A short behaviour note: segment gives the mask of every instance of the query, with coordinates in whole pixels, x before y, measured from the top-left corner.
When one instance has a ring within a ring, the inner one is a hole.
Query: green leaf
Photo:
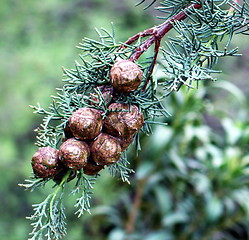
[[[176,212],[167,214],[163,219],[163,224],[165,227],[169,227],[180,223],[184,223],[188,220],[188,216],[183,212],[179,211]]]
[[[173,236],[166,231],[157,231],[153,232],[149,234],[146,236],[145,236],[144,240],[172,240],[172,238]]]
[[[159,186],[155,186],[155,188],[154,189],[157,203],[156,204],[160,210],[160,214],[163,216],[167,214],[172,208],[172,198],[168,191],[165,187]]]
[[[141,164],[139,168],[137,169],[136,174],[137,179],[142,179],[146,178],[151,175],[151,174],[154,169],[154,164],[152,163],[146,162],[142,164]]]
[[[235,122],[231,119],[227,118],[224,118],[222,121],[222,125],[226,133],[226,139],[228,143],[229,144],[233,145],[238,141],[242,134],[242,129],[238,128],[238,127]]]
[[[124,231],[122,229],[116,228],[114,229],[113,229],[109,235],[108,240],[125,240],[125,236],[126,236]]]
[[[220,200],[216,197],[209,197],[211,198],[207,199],[206,205],[206,209],[205,209],[207,217],[208,220],[213,221],[217,221],[220,216],[222,215],[223,211],[223,206]]]

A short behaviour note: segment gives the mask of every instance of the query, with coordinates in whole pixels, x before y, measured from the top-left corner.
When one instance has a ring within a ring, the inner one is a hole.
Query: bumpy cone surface
[[[94,175],[96,174],[104,168],[104,165],[100,165],[95,162],[91,159],[89,159],[86,165],[83,169],[84,173],[87,175]]]
[[[120,103],[114,103],[110,105],[108,109],[112,111],[107,115],[107,116],[104,121],[104,124],[105,130],[108,134],[122,138],[126,138],[129,137],[134,134],[139,130],[141,129],[144,123],[144,118],[142,113],[138,108],[136,105],[132,105]]]
[[[31,163],[32,165],[33,171],[36,177],[44,178],[51,177],[57,174],[61,169],[58,163],[58,150],[55,149],[51,147],[40,147],[37,152],[33,155]]]
[[[74,136],[82,140],[90,140],[98,136],[102,128],[102,121],[101,112],[95,109],[86,107],[83,107],[74,112],[70,118],[69,119],[69,125],[70,129]]]
[[[142,80],[143,73],[139,66],[133,62],[129,60],[118,60],[113,66],[111,69],[110,74],[111,83],[116,90],[120,92],[130,92],[136,90],[140,84]]]
[[[126,150],[130,145],[133,141],[134,137],[134,135],[129,136],[124,138],[117,138],[119,141],[121,148],[122,152]]]
[[[59,157],[62,162],[66,167],[71,169],[78,170],[82,168],[86,165],[88,157],[89,157],[90,153],[88,145],[85,142],[72,138],[67,140],[66,140],[61,146],[59,150]]]
[[[121,153],[121,147],[118,140],[115,138],[107,134],[103,133],[101,133],[91,144],[90,146],[91,156],[94,161],[98,164],[103,165],[109,165],[114,163],[118,161],[120,157]]]
[[[113,87],[111,86],[98,86],[97,89],[99,93],[99,94],[95,92],[91,94],[90,103],[92,105],[97,106],[101,106],[104,102],[107,107],[110,103],[112,99],[113,95]]]

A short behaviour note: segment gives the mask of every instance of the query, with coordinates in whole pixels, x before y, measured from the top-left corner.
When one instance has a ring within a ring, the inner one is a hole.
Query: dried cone
[[[110,75],[111,83],[116,90],[120,92],[125,92],[127,93],[136,90],[140,84],[142,80],[143,73],[139,66],[133,62],[129,60],[118,59],[116,62],[112,67],[110,71]]]
[[[91,159],[89,159],[86,165],[83,169],[84,173],[87,175],[94,175],[96,174],[104,168],[104,165],[100,165],[95,162]]]
[[[113,87],[111,86],[99,86],[98,88],[97,86],[97,91],[91,94],[90,103],[92,105],[97,106],[101,106],[104,102],[107,107],[110,103],[112,99],[113,95]]]
[[[61,146],[59,150],[59,157],[65,167],[75,170],[78,170],[82,168],[86,165],[88,157],[89,157],[90,153],[88,145],[85,142],[71,138],[67,140],[61,145]]]
[[[69,119],[69,125],[70,129],[74,136],[82,140],[89,140],[93,139],[97,136],[98,136],[102,128],[102,119],[101,112],[95,109],[86,107],[83,107],[74,112],[70,118]]]
[[[40,147],[37,152],[33,155],[31,163],[32,165],[33,171],[36,177],[45,178],[51,177],[57,174],[61,169],[60,165],[59,167],[58,156],[58,150],[55,149],[51,147]]]
[[[92,159],[98,164],[101,165],[109,165],[114,163],[118,161],[120,157],[121,153],[121,147],[118,140],[116,138],[104,133],[102,133],[91,143],[90,147],[91,155]]]
[[[128,136],[127,138],[117,138],[119,141],[121,148],[121,150],[122,152],[126,150],[130,145],[133,141],[134,137],[134,135],[130,135],[132,136]]]
[[[112,111],[107,115],[107,116],[104,121],[104,123],[105,131],[109,134],[116,137],[125,138],[129,137],[134,134],[139,130],[141,129],[144,123],[144,118],[142,113],[138,108],[136,105],[132,105],[120,103],[114,103],[110,105],[108,109]]]

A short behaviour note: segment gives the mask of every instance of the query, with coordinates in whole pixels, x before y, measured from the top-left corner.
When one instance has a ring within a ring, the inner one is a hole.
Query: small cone
[[[90,145],[91,156],[92,158],[97,164],[102,165],[109,165],[114,163],[118,161],[120,157],[121,153],[121,147],[118,140],[115,138],[107,134],[103,133],[101,133]]]
[[[70,169],[77,170],[83,168],[86,164],[90,153],[88,145],[85,142],[72,138],[67,140],[61,145],[61,146],[59,150],[59,157],[64,166]]]
[[[125,92],[127,93],[136,90],[139,86],[142,81],[143,72],[142,71],[137,64],[129,60],[122,60],[123,59],[116,61],[116,62],[111,69],[110,74],[111,83],[116,90],[120,92]]]
[[[69,125],[70,129],[74,136],[75,137],[79,138],[81,140],[89,140],[93,139],[97,136],[98,136],[102,128],[102,119],[101,112],[93,108],[84,107],[79,109],[73,113],[71,117],[69,119]]]
[[[40,147],[37,152],[33,155],[31,163],[32,165],[33,171],[36,177],[44,178],[51,177],[52,177],[58,173],[61,169],[60,165],[59,167],[58,154],[58,150],[55,149],[51,147]]]
[[[132,135],[126,138],[117,138],[119,141],[121,148],[121,150],[122,152],[126,150],[130,145],[133,141],[134,139],[134,135]]]
[[[144,123],[144,118],[142,113],[138,108],[136,105],[132,105],[120,103],[114,103],[110,105],[108,109],[112,111],[107,115],[107,116],[104,121],[104,128],[107,133],[113,136],[124,138],[130,137],[130,136],[135,134],[137,131],[141,129]]]

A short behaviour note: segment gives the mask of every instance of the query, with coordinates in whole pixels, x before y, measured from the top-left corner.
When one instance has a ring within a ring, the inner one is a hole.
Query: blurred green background
[[[236,36],[233,42],[234,46],[239,46],[242,57],[224,59],[218,66],[224,73],[217,75],[219,82],[200,84],[198,90],[188,92],[184,89],[176,94],[172,94],[164,104],[173,117],[161,120],[170,123],[167,127],[156,127],[153,135],[149,137],[141,135],[142,150],[138,157],[134,153],[132,145],[128,154],[132,167],[138,171],[131,176],[131,186],[113,178],[105,170],[98,179],[92,200],[92,215],[87,214],[79,219],[74,215],[73,200],[68,197],[67,208],[68,235],[64,239],[77,240],[105,240],[144,239],[149,240],[214,239],[249,239],[249,192],[248,188],[249,180],[249,111],[248,107],[249,83],[249,38]],[[85,37],[96,38],[94,27],[111,29],[111,21],[115,24],[117,40],[124,41],[136,33],[150,27],[159,22],[155,17],[158,13],[150,9],[145,11],[140,7],[134,7],[136,1],[106,0],[46,0],[42,1],[28,0],[1,0],[0,15],[0,99],[0,153],[0,239],[17,240],[27,239],[31,229],[30,222],[24,218],[32,214],[31,204],[41,202],[51,189],[41,190],[31,193],[23,191],[18,185],[31,175],[30,159],[36,150],[34,129],[41,123],[41,118],[33,114],[29,106],[38,102],[43,106],[48,106],[50,102],[50,95],[55,94],[55,88],[61,86],[62,72],[61,67],[73,68],[80,52],[75,46]]]

